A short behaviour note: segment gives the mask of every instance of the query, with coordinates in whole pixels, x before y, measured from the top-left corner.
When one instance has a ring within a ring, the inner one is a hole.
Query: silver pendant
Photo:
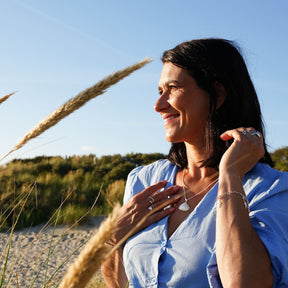
[[[189,211],[190,207],[186,201],[184,202],[180,205],[179,205],[178,209],[182,211]]]

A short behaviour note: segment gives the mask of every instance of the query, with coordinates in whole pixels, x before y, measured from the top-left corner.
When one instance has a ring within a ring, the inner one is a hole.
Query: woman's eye
[[[163,90],[161,90],[163,89],[159,90],[160,97],[164,92],[165,90],[169,91],[167,90],[172,90],[177,88],[177,86],[173,85],[168,85],[170,86],[166,86],[168,87]]]

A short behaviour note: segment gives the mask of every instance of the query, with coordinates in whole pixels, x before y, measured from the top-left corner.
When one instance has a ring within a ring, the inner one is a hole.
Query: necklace
[[[188,201],[201,194],[202,193],[211,186],[215,184],[218,180],[218,178],[217,178],[208,185],[202,189],[202,190],[195,194],[191,197],[187,198],[186,195],[186,190],[184,184],[184,169],[182,176],[182,185],[184,196],[185,202],[179,205],[178,209],[182,211],[189,211],[191,207],[189,206]]]

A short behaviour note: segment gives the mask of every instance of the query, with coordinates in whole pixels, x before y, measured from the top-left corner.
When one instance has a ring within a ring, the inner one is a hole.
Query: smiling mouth
[[[171,115],[165,118],[164,120],[164,124],[166,124],[179,117],[181,115],[177,114],[173,114],[175,115]]]

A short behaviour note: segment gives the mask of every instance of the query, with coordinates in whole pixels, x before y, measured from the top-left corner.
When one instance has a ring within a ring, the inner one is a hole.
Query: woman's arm
[[[167,181],[161,181],[145,189],[141,192],[137,194],[124,205],[120,210],[115,230],[110,241],[114,246],[129,233],[129,237],[144,229],[153,223],[167,216],[175,211],[174,204],[179,200],[181,196],[175,193],[178,191],[179,187],[175,186],[170,187],[163,191],[158,192],[166,186]],[[123,262],[123,248],[122,246],[103,263],[101,268],[102,274],[108,287],[115,288],[125,288],[128,281],[125,272]],[[163,210],[163,208],[172,205],[168,208]],[[148,209],[150,207],[153,209]]]
[[[273,287],[273,277],[269,255],[250,221],[248,208],[245,206],[247,199],[243,188],[242,181],[245,173],[249,171],[259,160],[264,155],[264,151],[262,139],[254,135],[246,134],[242,133],[243,129],[236,129],[225,132],[221,137],[224,140],[235,139],[232,144],[222,157],[219,168],[219,184],[217,205],[216,228],[216,254],[220,277],[224,288],[232,288],[269,288]],[[254,131],[251,127],[250,131]]]

